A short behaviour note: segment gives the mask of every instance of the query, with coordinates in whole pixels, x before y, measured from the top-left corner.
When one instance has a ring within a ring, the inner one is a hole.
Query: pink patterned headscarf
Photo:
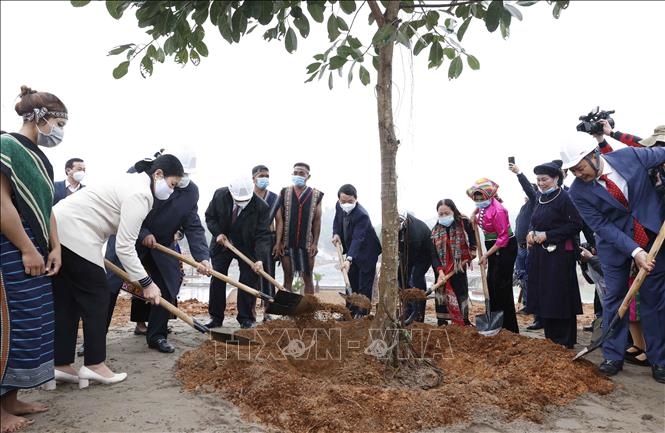
[[[499,185],[493,181],[487,178],[481,178],[476,180],[472,186],[468,188],[466,192],[469,197],[473,199],[474,193],[480,193],[483,197],[486,200],[496,196]]]

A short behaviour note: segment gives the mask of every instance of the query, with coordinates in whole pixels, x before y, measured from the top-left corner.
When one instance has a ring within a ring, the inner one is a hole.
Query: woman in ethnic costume
[[[436,298],[436,304],[437,322],[439,326],[446,324],[449,319],[459,325],[470,325],[469,316],[469,302],[468,283],[466,269],[476,255],[476,240],[469,219],[460,213],[454,202],[450,199],[443,199],[437,203],[436,208],[438,216],[437,222],[431,230],[432,250],[432,264],[437,273],[437,282],[454,270],[454,274],[446,281],[445,285],[450,287],[454,293],[457,302],[457,306],[452,305],[449,298],[447,305]],[[445,287],[441,291],[449,293],[449,288]]]
[[[55,219],[51,211],[53,196],[53,169],[47,158],[38,146],[52,147],[60,143],[68,116],[66,107],[56,96],[45,92],[38,92],[22,85],[19,102],[15,106],[16,112],[23,117],[23,125],[18,133],[2,134],[1,139],[0,187],[1,191],[0,210],[0,319],[2,323],[0,342],[1,407],[0,418],[3,433],[18,430],[35,422],[22,416],[48,410],[46,405],[18,400],[18,390],[32,388],[50,381],[54,378],[53,351],[54,319],[51,277],[59,271],[61,262]]]
[[[475,202],[476,208],[471,220],[483,230],[487,252],[478,258],[480,267],[487,265],[488,290],[490,295],[490,305],[491,311],[504,311],[503,328],[515,333],[519,333],[513,293],[513,271],[517,253],[517,242],[509,222],[508,213],[497,196],[498,184],[487,178],[481,178],[475,182],[473,186],[467,190],[467,195]]]
[[[545,337],[568,348],[572,348],[576,342],[577,329],[576,324],[576,314],[582,314],[582,306],[576,270],[576,251],[577,247],[575,238],[582,228],[582,220],[568,193],[561,188],[563,176],[560,166],[553,161],[535,167],[534,171],[541,194],[535,207],[526,239],[529,247],[529,259],[527,309],[539,317],[544,329]]]

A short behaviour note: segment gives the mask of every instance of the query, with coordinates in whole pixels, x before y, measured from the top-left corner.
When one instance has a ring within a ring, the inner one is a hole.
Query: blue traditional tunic
[[[0,390],[2,395],[15,389],[32,388],[51,380],[54,376],[53,350],[54,320],[51,278],[46,276],[31,277],[25,273],[21,251],[0,232],[0,278],[1,282],[0,311],[0,320],[2,324],[0,340],[0,376],[2,380]],[[0,169],[10,182],[12,187],[11,198],[20,216],[24,230],[37,249],[45,258],[48,253],[51,207],[53,196],[53,170],[47,158],[36,145],[24,136],[17,134],[3,134],[1,138],[1,152]]]

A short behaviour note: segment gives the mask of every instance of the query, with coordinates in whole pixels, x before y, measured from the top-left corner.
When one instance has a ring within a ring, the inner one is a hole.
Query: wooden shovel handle
[[[235,247],[230,241],[226,240],[224,243],[225,246],[233,252],[244,261],[251,266],[255,264],[255,263]],[[259,272],[262,276],[280,290],[285,290],[282,284],[281,284],[274,278],[263,269],[262,268]]]
[[[346,287],[349,288],[351,287],[347,271],[343,268],[344,260],[342,248],[342,246],[340,242],[335,243],[339,261],[340,269],[343,275],[344,282]]]
[[[215,270],[210,270],[211,275],[248,293],[256,297],[260,298],[269,302],[274,302],[273,298],[261,292],[235,280]],[[199,262],[162,245],[156,242],[154,248],[168,255],[170,255],[187,264],[194,267],[199,267]]]
[[[194,319],[167,301],[160,297],[159,305],[191,326],[195,328]],[[133,285],[137,290],[142,290],[141,285],[136,281],[132,281],[126,271],[116,265],[107,259],[105,259],[105,267],[117,275],[126,282]]]
[[[629,290],[625,296],[623,301],[619,308],[617,313],[620,318],[622,318],[629,307],[631,301],[638,291],[647,275],[647,271],[645,269],[641,268],[638,273]],[[663,222],[659,232],[647,256],[647,261],[650,261],[654,259],[658,253],[665,239],[665,222]]]
[[[486,271],[484,266],[479,264],[480,271],[481,273],[481,277],[483,289],[483,293],[486,301],[490,300],[489,299],[489,295],[487,279]],[[477,247],[477,257],[479,261],[483,254],[483,250],[480,237],[479,228],[477,223],[474,224],[475,235]]]

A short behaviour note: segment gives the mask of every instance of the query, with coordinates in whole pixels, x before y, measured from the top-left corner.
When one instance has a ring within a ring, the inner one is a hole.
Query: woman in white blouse
[[[80,388],[87,387],[90,379],[104,384],[120,382],[126,378],[126,373],[115,374],[105,363],[106,353],[106,320],[109,299],[103,255],[103,245],[111,235],[116,234],[116,252],[123,266],[133,281],[138,281],[143,289],[143,296],[152,303],[159,304],[160,289],[151,279],[137,256],[135,245],[143,221],[154,205],[168,198],[183,175],[183,166],[174,155],[163,155],[152,161],[139,161],[135,166],[137,173],[123,174],[110,183],[97,186],[90,186],[58,203],[53,209],[58,221],[58,233],[62,249],[62,268],[53,281],[55,320],[55,380],[78,383]],[[74,361],[79,316],[82,320],[85,345],[84,365],[77,372],[72,365]]]

